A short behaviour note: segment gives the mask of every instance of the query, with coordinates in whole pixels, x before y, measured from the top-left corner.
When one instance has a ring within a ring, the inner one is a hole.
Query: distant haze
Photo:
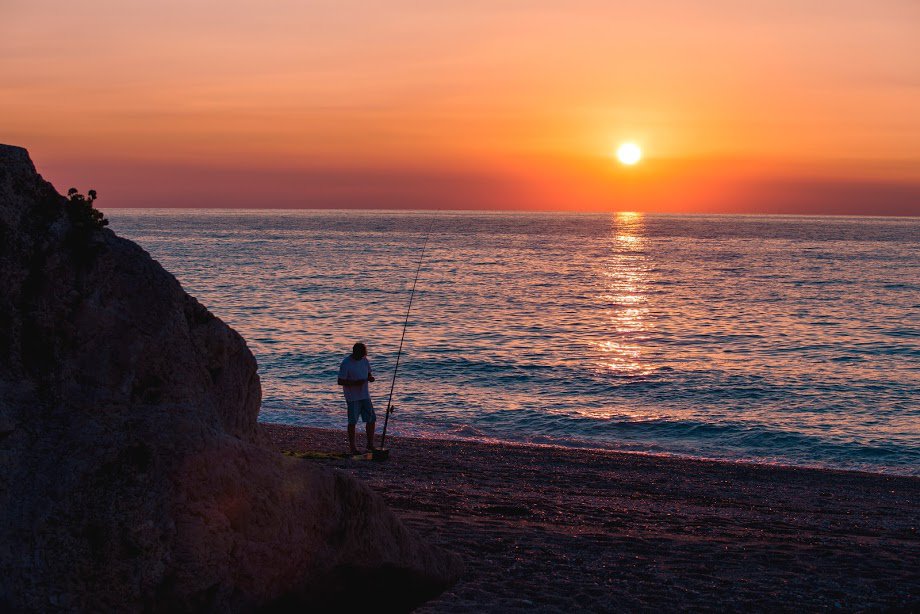
[[[920,4],[915,0],[752,0],[615,2],[530,0],[443,2],[312,1],[218,2],[166,0],[155,2],[4,0],[0,22],[0,142],[28,147],[40,171],[60,188],[98,189],[101,206],[528,209],[920,215]],[[646,153],[642,163],[628,168],[616,163],[613,152],[624,141],[636,141]]]

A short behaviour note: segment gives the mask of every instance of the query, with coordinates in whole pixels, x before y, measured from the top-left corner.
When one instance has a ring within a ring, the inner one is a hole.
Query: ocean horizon
[[[258,360],[263,393],[261,421],[332,428],[344,427],[344,401],[335,381],[338,365],[355,341],[365,341],[377,380],[370,389],[381,423],[409,293],[424,240],[428,238],[399,371],[388,434],[503,441],[920,475],[920,262],[920,218],[899,217],[454,211],[274,209],[105,209],[114,231],[139,243],[209,309],[243,335]]]

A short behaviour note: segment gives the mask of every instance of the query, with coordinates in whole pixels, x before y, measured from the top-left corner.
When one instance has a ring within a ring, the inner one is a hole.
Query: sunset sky
[[[28,147],[40,171],[59,188],[97,188],[101,206],[447,208],[898,214],[920,215],[920,1],[906,0],[633,2],[476,0],[457,2],[267,0],[260,2],[161,0],[156,2],[0,0],[0,142]],[[624,140],[639,143],[646,157],[634,167],[618,164],[613,153]]]

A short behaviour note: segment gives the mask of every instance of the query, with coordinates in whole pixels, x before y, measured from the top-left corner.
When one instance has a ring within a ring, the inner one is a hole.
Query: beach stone
[[[37,174],[26,150],[0,144],[0,572],[0,611],[216,611],[361,609],[408,610],[451,586],[463,568],[457,557],[423,542],[400,523],[376,493],[346,474],[280,455],[263,446],[257,418],[262,397],[256,362],[241,336],[186,293],[175,279],[137,245],[104,228],[78,233],[67,200]]]

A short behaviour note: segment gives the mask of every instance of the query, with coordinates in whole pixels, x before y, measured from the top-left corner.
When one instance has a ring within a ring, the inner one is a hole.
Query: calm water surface
[[[414,212],[108,210],[113,230],[140,243],[192,293],[244,336],[258,359],[263,389],[262,421],[333,427],[344,425],[344,403],[335,381],[338,364],[355,340],[366,341],[378,380],[371,388],[378,409],[384,408],[409,291],[422,241],[431,232],[397,383],[392,433],[521,441],[920,474],[920,218],[875,218],[525,214]]]

